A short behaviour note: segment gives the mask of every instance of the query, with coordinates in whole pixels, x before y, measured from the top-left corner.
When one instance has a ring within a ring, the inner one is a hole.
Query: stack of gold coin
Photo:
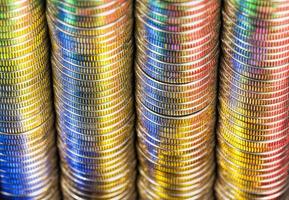
[[[237,200],[252,199],[256,200],[281,199],[288,200],[289,175],[289,152],[288,148],[289,134],[289,1],[277,1],[273,0],[263,1],[237,0],[228,0],[224,2],[223,15],[223,27],[222,44],[223,54],[220,75],[218,142],[217,154],[219,168],[217,182],[215,187],[217,198],[221,200]]]
[[[136,81],[137,125],[137,134],[138,138],[137,147],[140,164],[139,171],[138,187],[141,199],[145,200],[166,199],[212,199],[215,168],[214,159],[214,133],[216,89],[216,72],[218,61],[218,42],[220,22],[220,2],[216,0],[170,0],[164,1],[136,0],[136,43],[137,49],[135,65]]]
[[[132,53],[133,49],[132,40],[132,32],[133,24],[131,0],[108,0],[104,1],[86,0],[69,1],[65,0],[48,0],[47,6],[48,18],[52,43],[52,53],[53,79],[57,120],[56,126],[59,135],[58,144],[60,153],[62,174],[61,183],[64,199],[135,199],[135,167],[136,163],[133,142],[134,120],[132,86]]]
[[[45,6],[43,1],[39,0],[0,0],[0,144],[0,199],[55,199],[59,199],[58,184],[57,155],[55,145],[55,131],[53,126],[54,122],[50,80],[48,35],[47,25],[45,15]]]

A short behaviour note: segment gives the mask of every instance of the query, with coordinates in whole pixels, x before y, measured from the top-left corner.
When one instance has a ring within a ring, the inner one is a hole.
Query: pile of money
[[[47,25],[45,15],[45,6],[43,1],[39,0],[1,0],[0,3],[0,144],[0,199],[59,199],[58,182],[57,155],[55,144],[55,137],[54,120],[52,102],[52,90],[50,82],[49,47],[49,43]]]
[[[133,26],[132,5],[132,0],[97,1],[91,0],[79,0],[75,1],[59,0],[47,0],[47,13],[52,45],[53,82],[57,120],[56,126],[58,133],[58,144],[61,160],[61,168],[62,172],[61,183],[64,199],[134,199],[136,195],[135,189],[136,163],[134,148],[134,113],[132,87],[132,67],[133,51],[132,30]]]
[[[288,199],[288,177],[289,154],[288,150],[289,126],[289,1],[270,1],[228,0],[224,2],[223,15],[223,22],[222,47],[223,53],[220,74],[218,141],[217,155],[219,168],[216,186],[216,194],[218,199],[226,200],[232,199],[236,200],[251,199]]]
[[[213,199],[213,186],[215,173],[214,146],[214,137],[216,90],[216,76],[218,61],[220,14],[220,0],[190,0],[166,1],[136,0],[136,50],[135,73],[136,79],[137,135],[138,139],[137,146],[139,161],[139,178],[137,182],[140,196],[142,200],[167,199]]]

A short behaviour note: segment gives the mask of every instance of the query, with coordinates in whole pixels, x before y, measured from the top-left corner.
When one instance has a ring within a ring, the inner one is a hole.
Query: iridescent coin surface
[[[48,30],[45,15],[45,8],[44,1],[38,0],[13,0],[9,1],[0,1],[0,144],[0,199],[21,199],[25,200],[36,199],[59,199],[57,156],[55,140],[55,135],[54,118],[52,104],[52,90],[50,82]]]
[[[188,199],[213,199],[213,186],[215,173],[214,154],[214,134],[217,67],[218,61],[218,42],[220,22],[220,4],[219,0],[177,1],[164,1],[136,0],[136,28],[135,32],[136,44],[135,74],[136,80],[137,136],[138,136],[137,147],[139,162],[139,170],[138,187],[140,199],[147,200],[161,199],[165,200]]]
[[[58,132],[58,145],[60,153],[62,174],[61,179],[61,185],[63,193],[63,198],[68,200],[75,199],[135,199],[136,195],[135,188],[136,164],[134,148],[134,118],[132,88],[132,65],[133,49],[132,32],[133,24],[131,0],[96,1],[85,1],[47,0],[47,14],[52,44],[53,83],[55,100],[55,106],[57,117],[56,128]]]
[[[270,199],[287,200],[288,196],[289,177],[288,173],[289,167],[289,151],[288,147],[289,137],[289,61],[289,19],[289,1],[259,1],[237,0],[229,0],[224,2],[223,13],[222,54],[220,74],[219,111],[217,156],[218,160],[218,176],[215,188],[217,198],[221,200],[241,200],[245,199],[264,200]]]

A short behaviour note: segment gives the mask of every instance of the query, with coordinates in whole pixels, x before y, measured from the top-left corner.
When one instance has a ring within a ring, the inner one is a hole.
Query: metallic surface
[[[214,134],[216,87],[216,75],[218,59],[218,42],[220,22],[219,13],[221,3],[217,0],[194,0],[166,1],[136,0],[136,29],[135,34],[137,50],[135,64],[137,123],[137,134],[138,138],[137,147],[139,162],[139,170],[138,187],[140,198],[144,200],[162,199],[166,200],[187,199],[213,199],[213,187],[215,170],[214,157]]]
[[[17,0],[7,1],[1,0],[0,3],[0,144],[0,199],[40,199],[55,200],[59,199],[58,182],[57,155],[55,145],[55,131],[50,80],[49,57],[48,31],[46,22],[44,1],[38,0]]]
[[[262,200],[269,199],[288,200],[289,173],[289,168],[289,86],[289,48],[288,44],[289,16],[289,3],[285,1],[273,1],[226,0],[223,6],[223,21],[222,48],[223,52],[220,73],[219,113],[217,154],[218,162],[218,177],[215,187],[217,199],[224,200],[242,200],[246,199]]]
[[[133,22],[132,13],[132,0],[96,1],[84,1],[48,0],[47,5],[48,19],[52,44],[53,83],[57,118],[56,128],[58,133],[58,145],[60,153],[62,174],[61,183],[64,199],[136,199],[135,187],[136,164],[134,148],[134,119],[132,89],[132,54],[133,50],[132,35]]]

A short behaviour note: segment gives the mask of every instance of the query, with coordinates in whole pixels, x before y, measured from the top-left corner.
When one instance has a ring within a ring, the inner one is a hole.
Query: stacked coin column
[[[61,167],[62,171],[61,184],[65,199],[135,199],[135,159],[133,146],[133,135],[134,123],[132,85],[132,28],[133,24],[131,0],[95,1],[90,0],[86,1],[80,0],[75,1],[57,0],[48,0],[47,10],[53,50],[52,57],[55,104],[57,115],[58,144],[61,158]]]
[[[1,0],[0,5],[0,115],[0,199],[58,199],[59,195],[58,189],[57,160],[55,144],[55,131],[53,126],[54,120],[53,112],[50,80],[49,59],[48,31],[45,16],[45,9],[44,2],[40,0]]]
[[[212,194],[215,170],[214,157],[214,134],[216,87],[216,72],[218,61],[218,35],[220,23],[219,14],[220,4],[219,0],[164,1],[136,0],[136,36],[137,52],[135,64],[136,83],[138,154],[140,163],[139,170],[138,187],[141,199],[147,200],[152,199],[212,199]]]
[[[232,199],[236,200],[251,199],[288,199],[289,194],[285,194],[288,187],[288,167],[289,105],[289,1],[260,1],[238,0],[228,0],[224,2],[223,17],[223,27],[222,44],[223,54],[220,75],[220,92],[218,136],[218,148],[217,152],[219,169],[216,190],[217,197],[221,200]]]

